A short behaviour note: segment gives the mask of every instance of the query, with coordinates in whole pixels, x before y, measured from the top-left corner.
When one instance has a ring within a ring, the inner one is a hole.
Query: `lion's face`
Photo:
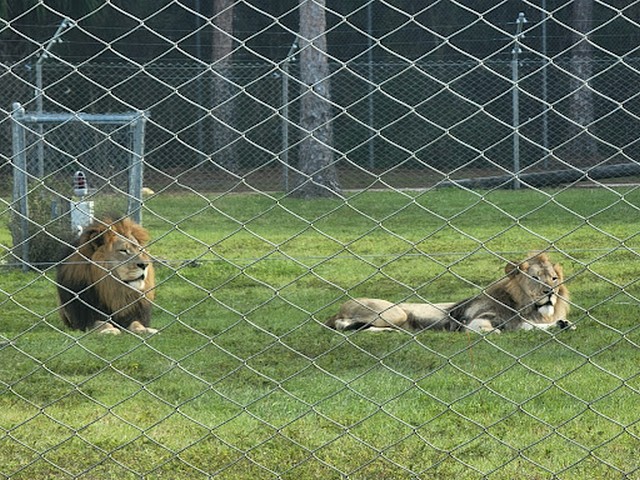
[[[117,234],[114,240],[106,243],[94,256],[93,260],[100,264],[104,268],[110,271],[111,274],[131,288],[141,291],[145,290],[150,263],[149,258],[135,238],[127,238]]]
[[[107,228],[98,226],[94,232],[87,232],[87,243],[85,248],[92,251],[83,253],[91,259],[97,276],[103,278],[108,276],[115,279],[120,283],[140,292],[144,292],[153,286],[153,268],[149,257],[142,246],[148,239],[148,233],[138,225],[125,219]]]
[[[558,294],[564,279],[562,267],[558,264],[552,264],[546,254],[539,254],[515,267],[512,265],[507,265],[507,273],[517,281],[521,290],[534,302],[538,310],[542,315],[551,316],[554,314],[554,308],[558,299]]]

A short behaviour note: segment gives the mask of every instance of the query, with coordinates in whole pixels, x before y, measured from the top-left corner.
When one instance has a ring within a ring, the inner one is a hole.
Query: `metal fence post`
[[[375,84],[373,66],[373,50],[374,46],[373,37],[373,1],[367,4],[367,79],[369,83],[367,105],[367,121],[369,130],[373,132],[375,123],[375,111],[374,94],[376,89]],[[368,141],[368,164],[370,169],[374,170],[376,165],[375,158],[375,144],[376,134],[374,133]]]
[[[132,152],[130,173],[129,180],[128,213],[137,223],[142,223],[142,199],[143,177],[144,134],[144,130],[146,122],[146,112],[141,112],[138,117],[131,125],[132,137]]]
[[[25,112],[21,104],[16,102],[12,104],[12,155],[14,175],[13,176],[13,202],[18,204],[17,212],[20,217],[20,226],[15,233],[21,249],[21,258],[24,272],[29,269],[29,220],[27,163],[25,131],[23,126],[21,120]],[[15,212],[15,205],[13,209]]]
[[[543,166],[545,170],[547,169],[550,155],[548,131],[549,128],[548,123],[548,109],[547,105],[548,101],[548,75],[549,61],[547,51],[547,22],[549,13],[548,13],[546,5],[546,0],[542,0],[542,24],[541,28],[542,42],[541,51],[542,49],[543,60],[544,64],[542,72],[542,98],[544,109],[542,119],[542,144],[544,151],[544,157]]]
[[[513,142],[513,172],[514,176],[513,185],[514,189],[520,189],[520,181],[519,177],[520,171],[520,139],[519,126],[520,122],[519,115],[519,89],[518,85],[519,77],[519,54],[521,53],[520,40],[523,36],[522,32],[523,24],[527,22],[524,13],[520,12],[516,21],[516,33],[514,39],[514,46],[512,50],[512,80],[513,84],[512,89],[513,126],[514,131]]]
[[[42,65],[44,60],[49,57],[50,52],[54,44],[62,42],[61,37],[67,28],[71,28],[76,25],[68,18],[64,18],[56,31],[50,40],[45,45],[35,64],[35,71],[36,79],[35,94],[36,112],[40,114],[43,113],[43,99],[44,95],[43,78],[43,72]],[[38,178],[44,178],[44,150],[43,127],[41,123],[36,126],[36,131],[38,136],[37,149],[37,174]]]

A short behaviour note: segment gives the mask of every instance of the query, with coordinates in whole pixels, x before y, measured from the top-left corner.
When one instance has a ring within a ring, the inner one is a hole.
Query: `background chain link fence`
[[[448,179],[507,174],[513,170],[513,114],[511,60],[505,59],[442,61],[355,63],[346,69],[340,64],[332,64],[332,100],[334,107],[335,148],[344,156],[337,163],[343,188],[363,188],[378,180],[397,188],[412,187],[426,188]],[[216,147],[212,133],[217,127],[211,111],[213,72],[197,65],[155,62],[141,71],[137,65],[91,63],[78,67],[51,63],[44,66],[44,80],[47,85],[46,110],[84,111],[94,113],[136,110],[152,112],[153,118],[146,135],[147,162],[150,166],[147,182],[151,188],[190,186],[197,190],[222,191],[235,187],[242,177],[253,188],[270,191],[286,190],[283,152],[294,162],[301,133],[288,123],[296,123],[300,84],[285,82],[273,65],[247,64],[233,65],[229,70],[230,80],[238,89],[233,98],[233,129],[243,133],[232,143],[235,161],[231,171],[223,171],[211,157]],[[560,59],[551,64],[534,58],[519,61],[519,115],[522,120],[520,154],[522,173],[575,169],[579,173],[607,165],[626,165],[619,176],[638,175],[632,160],[636,157],[637,93],[634,87],[639,65],[635,57],[622,62],[613,58],[591,61],[591,117],[588,129],[578,124],[573,112],[576,90],[572,80],[572,62]],[[15,98],[21,83],[34,81],[28,71],[6,78],[6,99],[21,99],[26,109],[34,110],[31,93]],[[288,106],[288,118],[282,118],[282,107]],[[585,135],[593,145],[585,152]],[[7,137],[5,155],[9,155],[11,143]],[[283,132],[289,130],[284,145]],[[253,116],[241,115],[250,110]],[[294,75],[295,64],[288,73]]]
[[[588,0],[489,1],[312,0],[11,1],[0,1],[0,390],[0,474],[6,478],[603,478],[640,478],[637,449],[640,433],[638,227],[640,208],[640,1]],[[58,248],[73,239],[64,213],[73,197],[72,176],[78,169],[86,173],[97,215],[142,214],[159,278],[152,337],[108,337],[64,329],[55,297]],[[344,300],[363,296],[423,302],[457,301],[480,292],[503,274],[505,261],[525,258],[533,250],[544,250],[565,267],[576,330],[483,335],[438,332],[380,334],[335,332],[323,324]],[[144,199],[130,188],[129,164],[136,142],[129,126],[83,122],[79,114],[144,114]],[[28,113],[73,114],[81,121],[26,125],[24,166],[19,165],[12,120],[18,103]],[[15,176],[29,179],[25,194],[14,187]],[[320,99],[326,110],[314,111],[308,98]],[[309,80],[325,61],[329,72]],[[320,194],[303,190],[307,184],[321,185]],[[312,5],[321,9],[309,18],[303,14]],[[317,64],[304,55],[320,51]]]

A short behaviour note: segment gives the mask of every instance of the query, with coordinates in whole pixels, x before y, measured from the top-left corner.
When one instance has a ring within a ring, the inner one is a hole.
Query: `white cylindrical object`
[[[77,201],[79,202],[70,201],[70,214],[72,231],[79,236],[82,233],[83,229],[92,223],[94,219],[94,201]]]

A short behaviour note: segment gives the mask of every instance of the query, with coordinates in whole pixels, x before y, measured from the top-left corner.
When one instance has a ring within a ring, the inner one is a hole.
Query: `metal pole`
[[[198,153],[204,157],[204,139],[203,120],[206,116],[203,95],[203,76],[199,70],[196,82],[197,100],[197,105],[202,113],[197,123],[197,137]],[[200,16],[201,12],[201,4],[200,0],[195,0],[195,10],[197,14],[195,17],[195,54],[197,61],[198,59],[197,65],[201,65],[202,57],[202,36],[201,31],[202,21]]]
[[[195,0],[195,10],[197,14],[195,17],[195,30],[196,28],[195,37],[195,53],[197,60],[202,60],[202,53],[201,30],[200,28],[202,24],[200,16],[201,12],[201,4],[200,0]]]
[[[146,113],[142,112],[131,127],[133,139],[133,144],[129,182],[128,214],[137,223],[142,224],[142,199],[143,177],[144,134],[144,130],[146,122]]]
[[[46,44],[36,62],[35,66],[36,82],[35,93],[36,113],[43,113],[43,82],[42,63],[48,56],[54,44],[61,42],[61,36],[67,28],[75,26],[69,18],[64,18],[51,39]],[[43,126],[39,123],[36,128],[37,134],[37,178],[44,178],[44,151]]]
[[[542,8],[543,12],[542,25],[542,51],[544,64],[542,72],[542,94],[544,110],[543,109],[542,126],[542,141],[544,152],[544,157],[543,166],[545,170],[548,169],[548,163],[550,155],[548,136],[548,110],[547,106],[548,102],[548,74],[547,70],[549,64],[547,56],[547,21],[548,13],[546,9],[546,0],[542,0]]]
[[[520,40],[523,36],[522,32],[523,24],[527,22],[524,13],[520,12],[516,21],[516,30],[514,46],[512,52],[512,80],[513,84],[512,93],[513,123],[514,132],[513,141],[513,166],[514,176],[513,189],[519,189],[521,185],[519,177],[520,171],[520,138],[519,127],[520,123],[519,114],[519,90],[518,86],[519,76],[519,54],[521,53]]]
[[[12,138],[13,148],[12,148],[14,171],[13,199],[14,205],[17,201],[20,227],[19,230],[18,241],[21,248],[21,257],[24,272],[29,270],[29,227],[28,188],[26,150],[25,129],[21,122],[21,120],[24,115],[24,108],[17,102],[12,104]]]
[[[367,62],[367,77],[369,84],[368,111],[368,125],[370,130],[374,130],[374,97],[373,95],[375,90],[373,76],[373,38],[372,6],[373,2],[369,2],[367,6],[367,27],[368,39]],[[373,135],[368,144],[369,169],[372,170],[375,168],[375,135]]]
[[[44,54],[36,61],[35,68],[36,78],[35,101],[36,99],[36,110],[39,114],[43,112],[43,91],[42,68],[42,61]],[[37,138],[37,178],[44,178],[44,152],[43,129],[43,124],[38,124],[36,128]]]

